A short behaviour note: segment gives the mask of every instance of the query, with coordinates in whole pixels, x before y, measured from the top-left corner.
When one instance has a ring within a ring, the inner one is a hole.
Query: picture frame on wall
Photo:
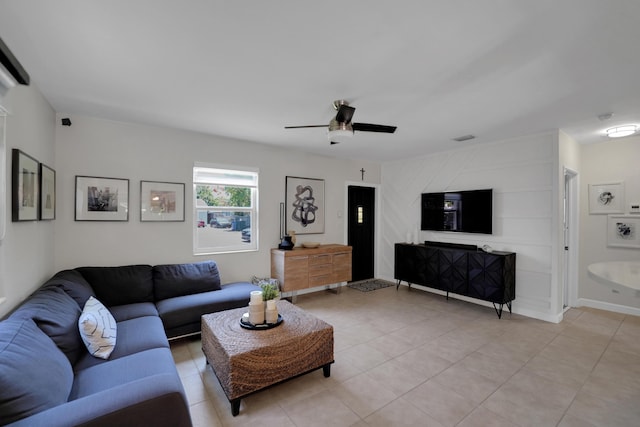
[[[609,215],[607,223],[607,246],[614,247],[633,248],[640,249],[640,217],[631,215]]]
[[[590,184],[588,193],[589,203],[589,214],[609,214],[624,213],[624,182],[612,182],[614,183],[602,184]]]
[[[325,213],[325,202],[324,179],[307,178],[291,176],[286,176],[285,221],[286,228],[284,232],[294,231],[297,234],[319,234],[324,233]]]
[[[39,188],[39,162],[34,158],[30,156],[18,149],[12,149],[12,222],[38,220],[39,198],[38,192]]]
[[[140,181],[140,222],[185,222],[185,184],[181,183],[150,181]]]
[[[56,207],[56,171],[41,162],[39,166],[40,184],[40,193],[39,216],[39,220],[51,220],[55,219]]]
[[[129,180],[127,179],[86,176],[75,176],[75,221],[128,221],[129,187]]]

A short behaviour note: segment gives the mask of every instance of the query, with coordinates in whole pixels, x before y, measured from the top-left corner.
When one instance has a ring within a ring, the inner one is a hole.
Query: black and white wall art
[[[320,179],[286,176],[286,228],[285,232],[293,231],[297,234],[317,234],[324,233],[325,211],[324,180]]]
[[[615,183],[601,184],[589,184],[589,214],[607,214],[624,213],[624,182],[613,182]]]

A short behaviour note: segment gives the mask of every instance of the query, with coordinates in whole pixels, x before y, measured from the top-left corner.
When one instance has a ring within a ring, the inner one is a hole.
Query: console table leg
[[[230,402],[231,404],[232,415],[235,416],[236,416],[239,414],[241,399],[237,398],[239,399],[234,399]]]
[[[327,378],[330,377],[331,365],[332,364],[327,364],[322,367],[324,376],[325,377]]]
[[[401,280],[397,280],[396,286],[396,290],[398,290],[401,283]]]
[[[494,310],[495,310],[497,314],[499,319],[501,319],[502,312],[503,310],[503,305],[505,304],[499,304],[499,309],[497,308],[496,303],[493,303]]]

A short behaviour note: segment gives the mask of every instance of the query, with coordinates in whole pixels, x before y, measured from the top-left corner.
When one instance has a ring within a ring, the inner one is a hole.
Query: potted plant
[[[263,294],[263,300],[265,301],[277,299],[279,296],[279,288],[277,283],[269,282],[265,282],[260,284]]]
[[[276,323],[278,318],[278,313],[277,308],[275,303],[277,298],[279,297],[279,287],[277,281],[272,281],[266,282],[261,283],[260,286],[262,290],[263,300],[266,301],[265,310],[265,317],[266,323]]]

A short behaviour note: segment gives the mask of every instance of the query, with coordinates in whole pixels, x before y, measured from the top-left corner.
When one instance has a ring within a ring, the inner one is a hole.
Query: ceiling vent
[[[1,39],[0,40],[0,96],[4,96],[8,90],[17,84],[29,85],[30,79],[28,74]]]
[[[466,135],[455,138],[453,138],[454,141],[461,142],[471,140],[477,138],[473,135],[469,134],[470,135]]]

